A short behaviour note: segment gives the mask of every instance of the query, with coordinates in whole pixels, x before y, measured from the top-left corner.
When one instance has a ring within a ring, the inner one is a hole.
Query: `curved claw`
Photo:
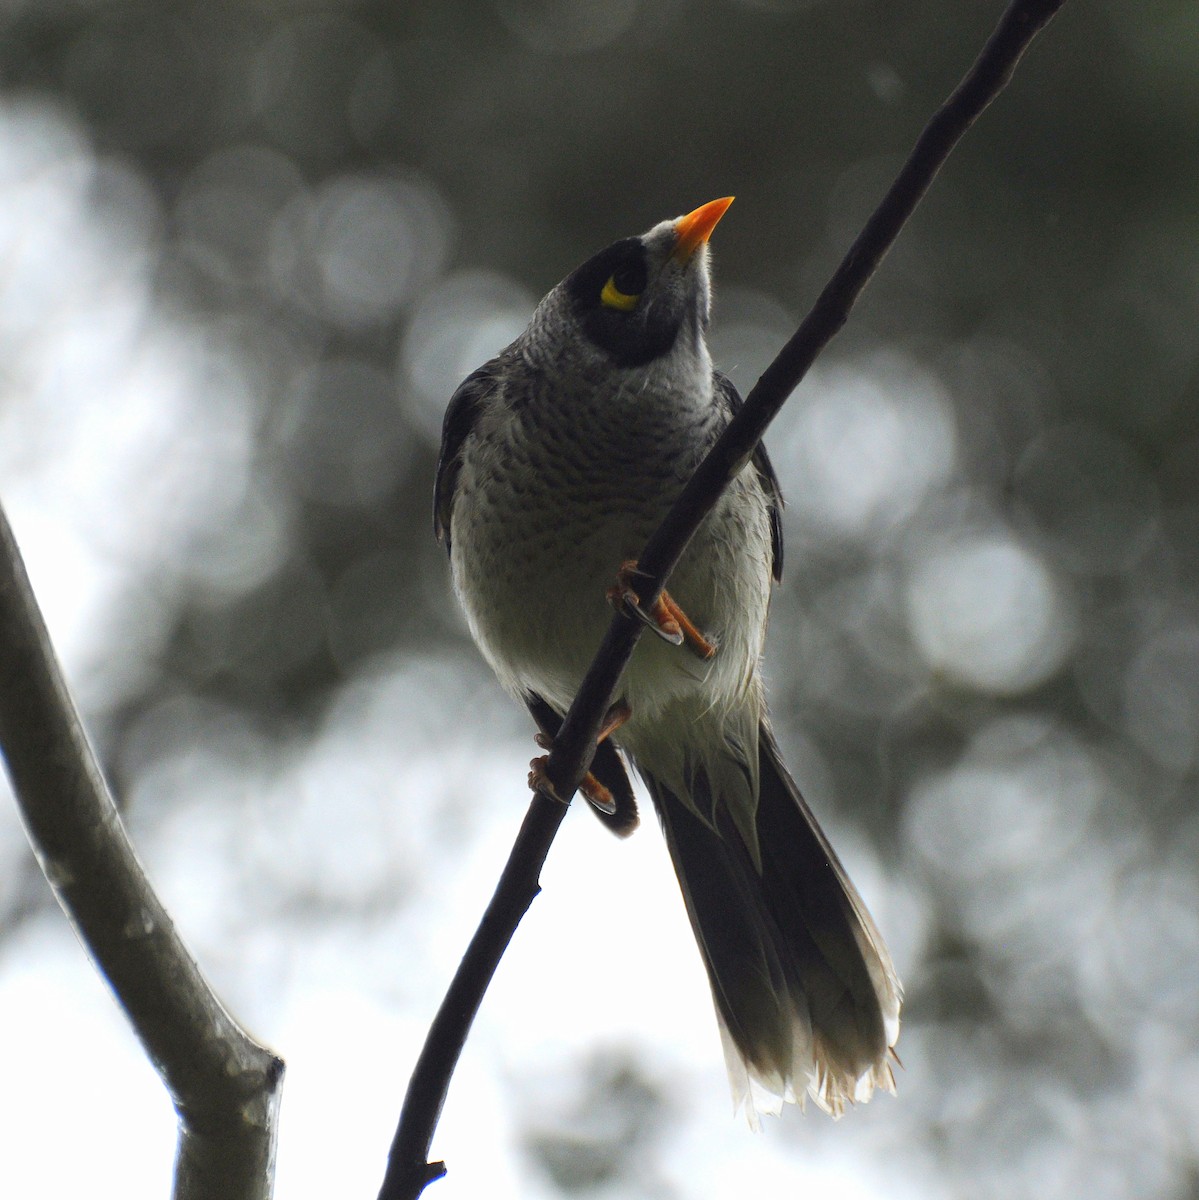
[[[580,781],[579,791],[590,804],[604,814],[612,816],[618,812],[618,806],[612,791],[599,780],[592,772],[588,771]],[[548,754],[531,759],[528,780],[529,789],[565,804],[547,774]],[[597,746],[604,742],[630,718],[631,710],[626,702],[618,699],[606,713],[597,738]],[[540,730],[534,736],[535,743],[544,750],[553,750],[554,738]]]
[[[548,756],[539,756],[531,760],[528,778],[528,785],[531,791],[539,793],[562,804],[566,803],[558,793],[547,773]],[[542,744],[538,739],[538,745]]]
[[[641,605],[639,597],[632,587],[632,577],[642,574],[636,560],[626,560],[618,570],[616,583],[607,589],[607,598],[618,610],[630,612],[651,630],[668,643],[675,646],[686,644],[702,659],[709,660],[716,654],[717,646],[703,635],[666,591],[661,592],[655,604],[648,610]]]
[[[661,599],[652,612],[641,605],[639,596],[632,586],[632,577],[641,574],[636,560],[626,560],[619,568],[615,584],[606,590],[607,600],[619,611],[625,611],[635,616],[650,630],[672,645],[681,645],[684,639],[682,630],[676,621],[660,612]]]
[[[584,776],[579,785],[579,791],[590,804],[604,814],[611,816],[616,814],[618,807],[612,792],[589,771]],[[547,770],[548,756],[540,756],[531,760],[528,781],[528,785],[531,791],[538,792],[560,803],[565,804],[548,776]],[[546,744],[538,738],[539,744]]]
[[[638,603],[626,601],[626,607],[652,631],[669,644],[676,646],[683,646],[685,639],[684,634],[678,623],[669,617],[661,616],[656,616],[648,612]]]

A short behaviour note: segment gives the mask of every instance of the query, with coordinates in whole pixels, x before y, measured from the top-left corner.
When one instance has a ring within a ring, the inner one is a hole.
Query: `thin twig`
[[[516,928],[539,890],[538,874],[568,807],[536,792],[492,898],[432,1024],[408,1087],[379,1200],[419,1196],[426,1185],[446,1173],[443,1163],[427,1163],[429,1144],[445,1099],[450,1077],[488,984]]]
[[[201,973],[141,868],[70,697],[8,521],[0,510],[0,743],[26,829],[46,878],[98,969],[106,978],[171,1096],[180,1120],[175,1173],[174,1200],[268,1200],[272,1190],[275,1136],[282,1061],[237,1025]]]
[[[1032,40],[1061,7],[1065,0],[1014,0],[964,79],[924,129],[903,168],[799,328],[758,381],[738,413],[693,476],[639,559],[643,605],[653,602],[691,538],[724,489],[745,466],[769,424],[827,344],[843,326],[854,303],[959,140],[1003,88]],[[494,895],[427,1038],[408,1090],[379,1200],[412,1200],[445,1171],[444,1164],[426,1160],[454,1066],[493,970],[537,890],[537,879],[565,808],[538,796],[533,801]],[[624,615],[613,620],[554,742],[546,773],[560,796],[572,797],[594,751],[597,734],[642,630],[642,624]]]

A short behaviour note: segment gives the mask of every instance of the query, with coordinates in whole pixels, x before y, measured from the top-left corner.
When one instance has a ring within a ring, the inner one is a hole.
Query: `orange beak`
[[[687,262],[699,247],[707,242],[713,230],[735,198],[730,196],[710,201],[677,220],[676,225],[677,243],[673,256],[676,261]]]

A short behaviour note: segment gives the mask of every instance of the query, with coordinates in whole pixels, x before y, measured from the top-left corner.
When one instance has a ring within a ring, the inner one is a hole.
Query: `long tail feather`
[[[800,1100],[809,1093],[821,1107],[838,1116],[847,1104],[868,1099],[876,1086],[894,1091],[890,1062],[898,1030],[901,987],[879,932],[782,761],[772,735],[763,721],[758,740],[759,793],[755,820],[761,869],[726,805],[713,793],[709,774],[701,768],[691,773],[688,803],[643,769],[659,815],[709,977],[738,1099],[748,1099],[751,1121],[757,1111],[777,1111],[782,1100]],[[698,814],[714,814],[711,824]]]

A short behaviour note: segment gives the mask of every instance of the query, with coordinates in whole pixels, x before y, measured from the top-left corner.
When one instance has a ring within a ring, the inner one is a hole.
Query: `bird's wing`
[[[474,427],[485,399],[495,386],[497,361],[493,360],[471,373],[457,388],[450,401],[443,422],[441,448],[435,476],[434,493],[434,532],[438,542],[444,542],[448,554],[450,550],[450,521],[460,468],[463,444]]]
[[[775,581],[780,582],[782,578],[784,551],[781,513],[784,503],[778,479],[763,443],[759,443],[752,457],[752,465],[756,470],[769,499],[772,547],[772,573]],[[728,377],[719,372],[713,372],[717,400],[725,406],[730,420],[742,407],[743,401],[736,387]]]

